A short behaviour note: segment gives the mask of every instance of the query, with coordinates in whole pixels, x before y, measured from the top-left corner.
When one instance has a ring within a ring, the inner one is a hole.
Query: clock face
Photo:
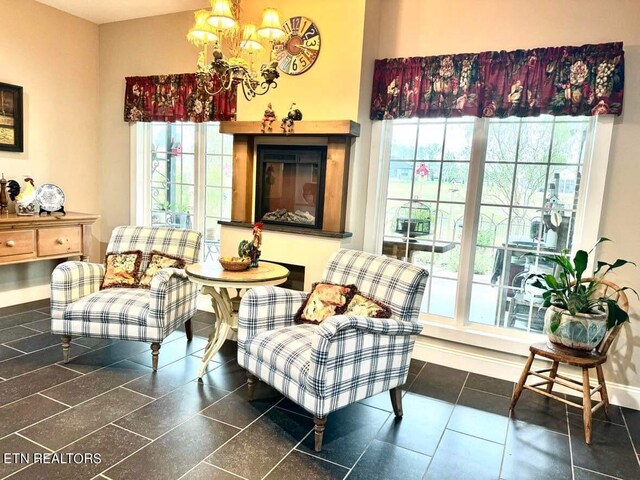
[[[310,19],[301,16],[291,18],[284,23],[282,27],[285,32],[284,40],[276,46],[278,66],[282,72],[291,75],[299,75],[311,68],[318,56],[321,42],[318,28]]]

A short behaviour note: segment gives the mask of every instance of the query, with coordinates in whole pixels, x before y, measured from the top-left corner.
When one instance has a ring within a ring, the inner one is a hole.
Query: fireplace
[[[255,220],[267,223],[322,229],[327,149],[325,146],[275,145],[257,145],[257,162]]]
[[[260,121],[224,121],[220,123],[220,133],[233,134],[233,166],[231,220],[221,224],[249,228],[257,221],[264,221],[266,230],[287,232],[301,235],[346,238],[352,235],[345,230],[346,222],[350,155],[361,128],[358,123],[348,120],[305,121],[296,122],[294,132],[285,133],[274,128],[273,132],[265,132]]]

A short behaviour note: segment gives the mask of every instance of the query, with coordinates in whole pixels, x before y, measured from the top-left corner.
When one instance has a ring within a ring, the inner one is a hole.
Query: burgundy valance
[[[624,75],[624,55],[622,42],[575,47],[570,46],[509,51],[492,51],[479,53],[376,60],[374,73],[371,110],[371,119],[451,117],[468,115],[482,117],[536,116],[541,114],[562,115],[622,114]]]
[[[217,79],[196,76],[195,72],[185,74],[163,75],[140,77],[126,77],[124,120],[130,122],[142,121],[147,122],[155,121],[170,122],[182,121],[201,122],[229,120],[235,120],[237,99],[235,89],[221,92],[215,95],[209,95],[205,89],[205,82],[209,82],[208,91],[218,91]]]

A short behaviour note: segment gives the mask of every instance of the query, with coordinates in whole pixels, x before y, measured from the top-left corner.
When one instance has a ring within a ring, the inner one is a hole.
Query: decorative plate
[[[63,191],[59,186],[52,184],[43,184],[36,188],[35,194],[41,208],[46,211],[51,212],[57,211],[64,205],[65,199],[65,195]]]

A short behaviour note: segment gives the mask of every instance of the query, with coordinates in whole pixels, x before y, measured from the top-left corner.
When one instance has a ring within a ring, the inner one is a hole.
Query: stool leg
[[[554,361],[549,375],[551,379],[555,379],[557,374],[559,363],[558,361]],[[551,393],[551,392],[553,388],[554,382],[550,381],[547,386],[546,389],[547,393]]]
[[[590,445],[591,442],[591,393],[590,389],[589,368],[582,368],[583,378],[583,422],[584,426],[585,442]]]
[[[606,385],[602,368],[602,365],[596,366],[596,371],[599,385],[601,386],[600,395],[601,393],[601,398],[604,403],[604,408],[605,414],[607,419],[611,420],[610,411],[610,407]]]
[[[535,355],[532,351],[528,358],[521,375],[518,383],[513,393],[512,399],[509,410],[511,412],[515,407],[523,390],[531,368]]]

